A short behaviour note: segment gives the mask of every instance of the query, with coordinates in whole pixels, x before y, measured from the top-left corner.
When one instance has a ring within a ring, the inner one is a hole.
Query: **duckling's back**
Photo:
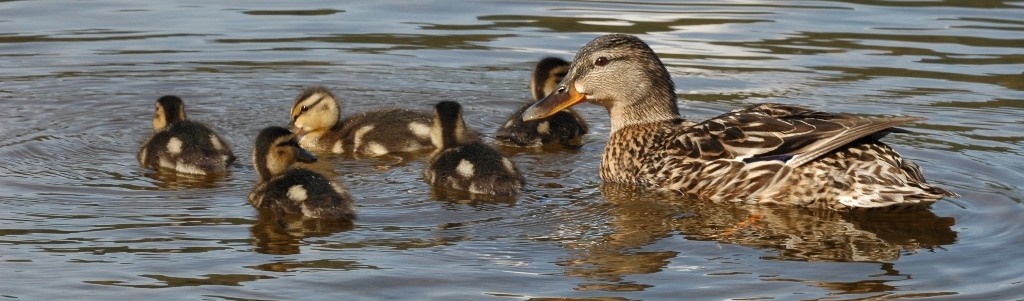
[[[346,117],[339,124],[340,128],[330,133],[330,137],[324,137],[334,142],[332,149],[335,153],[347,153],[376,156],[393,153],[413,152],[433,148],[430,138],[430,128],[431,116],[425,112],[416,111],[398,108],[387,108],[356,113]]]
[[[485,194],[501,196],[511,196],[519,194],[524,183],[525,179],[513,163],[489,146],[479,142],[474,142],[440,151],[430,159],[424,172],[424,178],[432,185],[468,191],[475,194]]]
[[[300,215],[313,218],[332,218],[346,220],[354,220],[356,216],[352,198],[343,187],[331,181],[321,174],[309,170],[298,168],[293,168],[278,176],[266,181],[261,181],[254,187],[249,196],[249,202],[256,208],[266,209],[285,214]]]
[[[581,137],[588,132],[588,127],[584,119],[573,110],[564,110],[546,118],[524,122],[520,116],[533,104],[532,103],[524,105],[510,117],[506,123],[495,134],[495,142],[503,145],[525,147],[538,147],[550,143],[556,142],[565,146],[578,145]]]
[[[225,173],[228,165],[232,163],[236,158],[227,143],[206,126],[200,123],[185,120],[171,124],[152,135],[139,151],[137,158],[143,167],[153,169],[168,168],[184,173],[204,175],[208,174]]]
[[[379,156],[391,153],[411,152],[432,148],[429,135],[430,116],[425,112],[396,108],[384,108],[355,113],[346,117],[342,118],[341,104],[327,88],[322,86],[312,86],[303,90],[295,100],[291,112],[291,125],[301,136],[299,142],[302,147],[315,151],[328,151],[340,154],[350,154],[358,156]]]

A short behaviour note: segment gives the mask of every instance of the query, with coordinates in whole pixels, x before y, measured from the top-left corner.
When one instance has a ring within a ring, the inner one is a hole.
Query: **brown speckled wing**
[[[721,115],[703,122],[694,127],[686,129],[670,149],[679,152],[674,154],[705,160],[726,159],[740,159],[752,161],[771,160],[785,160],[789,166],[801,166],[854,141],[902,124],[925,119],[920,117],[861,118],[815,111],[798,106],[771,104],[761,104]]]

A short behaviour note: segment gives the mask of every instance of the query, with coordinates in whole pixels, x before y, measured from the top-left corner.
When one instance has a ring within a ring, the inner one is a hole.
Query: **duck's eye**
[[[308,106],[304,105],[300,108],[300,112],[306,112],[308,110]]]
[[[609,60],[605,57],[600,57],[595,60],[595,65],[598,66],[604,66],[608,64]]]

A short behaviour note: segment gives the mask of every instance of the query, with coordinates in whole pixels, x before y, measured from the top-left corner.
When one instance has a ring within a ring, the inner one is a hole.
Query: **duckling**
[[[343,186],[314,171],[291,166],[296,162],[311,163],[317,160],[315,156],[299,146],[297,137],[289,130],[281,127],[271,126],[262,130],[257,137],[253,151],[253,163],[260,178],[248,196],[249,203],[257,209],[269,209],[277,215],[299,215],[310,218],[330,218],[348,221],[354,220],[356,214],[351,197]]]
[[[430,133],[433,143],[436,148],[426,165],[423,175],[426,181],[431,185],[459,190],[464,190],[474,194],[483,194],[501,196],[513,196],[519,193],[525,181],[522,175],[515,165],[493,148],[481,142],[480,138],[467,129],[463,120],[461,106],[455,101],[442,101],[435,106],[434,115]]]
[[[555,91],[523,113],[523,120],[537,120],[584,101],[604,106],[610,114],[611,132],[601,160],[600,175],[605,181],[654,187],[714,201],[729,201],[753,204],[776,203],[845,211],[914,211],[924,209],[942,197],[958,197],[955,193],[927,183],[918,166],[878,140],[885,134],[904,131],[892,127],[925,119],[917,117],[863,118],[850,115],[817,111],[800,106],[781,104],[756,104],[700,122],[685,121],[679,114],[674,85],[666,68],[651,48],[638,37],[621,34],[611,34],[596,38],[579,51],[564,80]]]
[[[137,159],[142,167],[152,169],[169,168],[181,173],[203,175],[225,173],[228,167],[236,158],[229,146],[224,140],[204,124],[187,120],[183,102],[178,96],[167,95],[158,99],[156,103],[156,110],[152,122],[155,133],[150,136],[138,152]]]
[[[403,153],[431,149],[433,145],[430,141],[430,115],[426,112],[395,108],[379,109],[357,113],[340,120],[340,106],[334,95],[324,86],[312,86],[304,90],[295,100],[291,113],[291,127],[301,136],[300,145],[312,151],[328,151],[339,154],[349,154],[374,157],[392,153]]]
[[[502,145],[522,147],[538,147],[548,143],[557,142],[565,146],[569,146],[578,142],[578,138],[588,132],[588,125],[581,116],[571,109],[566,109],[556,112],[551,116],[536,120],[524,121],[520,117],[525,110],[534,103],[522,105],[495,134],[495,142]],[[571,64],[563,59],[552,57],[547,57],[538,62],[531,77],[530,88],[534,102],[539,100],[550,94],[563,79]]]

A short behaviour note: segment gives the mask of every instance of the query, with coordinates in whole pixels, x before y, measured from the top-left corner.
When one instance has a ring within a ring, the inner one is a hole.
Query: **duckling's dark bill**
[[[557,90],[543,99],[537,102],[527,109],[522,115],[523,122],[526,122],[543,118],[550,116],[560,111],[587,100],[585,96],[577,92],[573,86],[570,86],[562,92],[561,89]]]
[[[304,149],[300,148],[299,147],[299,152],[297,155],[297,160],[298,162],[307,163],[313,163],[317,161],[317,157],[310,152]]]

